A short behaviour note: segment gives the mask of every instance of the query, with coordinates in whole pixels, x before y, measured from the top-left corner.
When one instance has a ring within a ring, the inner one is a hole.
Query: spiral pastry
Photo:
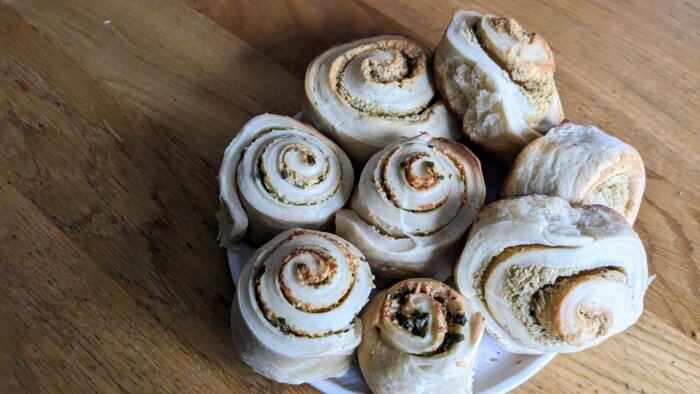
[[[425,132],[413,138],[397,140],[372,157],[362,171],[359,183],[351,200],[351,210],[340,210],[336,216],[336,233],[356,245],[368,257],[374,273],[387,278],[418,276],[427,276],[445,280],[450,274],[456,254],[454,245],[465,233],[484,202],[485,188],[479,160],[465,146],[447,139],[433,138]]]
[[[549,46],[541,36],[525,31],[514,19],[485,15],[469,11],[457,11],[443,37],[435,54],[434,65],[437,86],[450,107],[463,121],[463,130],[472,141],[504,161],[510,161],[527,144],[564,120],[559,96],[554,81],[555,62]]]
[[[354,159],[363,163],[372,155],[400,136],[411,137],[424,130],[435,136],[456,139],[460,137],[458,122],[437,96],[429,70],[428,57],[423,49],[410,39],[399,36],[377,36],[356,41],[331,48],[316,58],[308,67],[305,80],[305,99],[303,105],[303,117],[331,137]]]
[[[242,360],[259,373],[275,381],[296,384],[343,375],[349,368],[353,353],[361,338],[362,326],[358,314],[367,301],[372,287],[373,278],[366,260],[355,247],[335,235],[311,230],[294,229],[283,232],[257,250],[242,270],[232,308],[231,323],[235,347]]]
[[[363,329],[363,338],[358,350],[358,359],[364,378],[373,393],[470,393],[477,348],[484,330],[484,318],[478,313],[472,315],[468,311],[465,299],[457,292],[441,282],[429,279],[409,279],[396,284],[373,298],[362,315]]]
[[[533,194],[557,195],[574,204],[602,204],[615,210],[626,218],[630,223],[634,223],[640,206],[645,185],[645,172],[642,158],[634,148],[594,126],[584,126],[567,122],[549,131],[547,135],[532,142],[518,155],[505,180],[500,193],[504,196],[513,196]]]
[[[488,330],[506,350],[516,353],[537,354],[548,352],[575,352],[598,344],[607,338],[624,330],[636,322],[642,313],[644,295],[648,284],[646,254],[640,239],[625,219],[612,209],[601,205],[573,207],[561,198],[533,195],[497,201],[483,209],[470,232],[465,248],[455,268],[455,281],[460,291],[467,299],[469,310],[480,311],[485,317]]]
[[[351,193],[354,179],[353,168],[348,158],[340,148],[312,127],[285,116],[265,114],[256,117],[247,122],[226,149],[219,175],[221,209],[218,215],[220,227],[220,242],[222,246],[229,247],[245,235],[250,223],[250,236],[253,241],[262,243],[285,230],[296,227],[322,229],[329,225],[336,211],[345,204]]]

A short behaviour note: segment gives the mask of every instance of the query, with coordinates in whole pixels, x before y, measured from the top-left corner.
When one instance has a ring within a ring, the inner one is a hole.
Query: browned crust
[[[442,54],[442,48],[443,42],[446,40],[447,28],[444,33],[433,58],[433,70],[435,85],[440,93],[447,108],[458,117],[462,124],[462,131],[465,136],[471,140],[465,130],[465,123],[463,118],[455,108],[453,107],[448,95],[446,86],[447,82],[444,75],[440,70],[440,66],[445,60]],[[484,144],[472,140],[479,148],[502,163],[508,163],[512,161],[513,157],[517,156],[519,152],[513,154],[510,149],[500,149]]]
[[[470,318],[470,343],[472,347],[478,346],[484,332],[485,326],[485,319],[481,312],[475,312]]]

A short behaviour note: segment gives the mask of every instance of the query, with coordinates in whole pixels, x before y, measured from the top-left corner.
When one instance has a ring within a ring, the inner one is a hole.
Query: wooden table
[[[700,43],[698,2],[652,0],[636,2],[487,1],[435,3],[416,1],[399,5],[381,1],[230,2],[225,0],[155,1],[94,0],[72,1],[0,0],[0,188],[0,391],[98,391],[223,392],[228,391],[311,392],[311,386],[280,386],[253,373],[233,357],[229,332],[229,311],[233,288],[223,252],[216,243],[217,171],[226,144],[249,117],[265,112],[292,114],[299,110],[305,66],[315,55],[335,42],[381,33],[398,33],[412,36],[427,47],[435,47],[454,10],[466,7],[515,17],[530,30],[543,34],[553,47],[557,62],[557,80],[567,117],[577,123],[593,122],[638,148],[646,162],[648,184],[637,227],[647,248],[650,270],[657,276],[646,297],[646,311],[636,326],[591,350],[558,357],[517,392],[697,392],[700,382],[700,173]]]

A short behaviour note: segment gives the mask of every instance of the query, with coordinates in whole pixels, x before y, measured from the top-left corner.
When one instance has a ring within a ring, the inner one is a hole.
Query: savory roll
[[[232,308],[231,322],[234,345],[239,357],[257,372],[269,378],[280,382],[296,384],[340,376],[347,372],[361,338],[362,324],[357,316],[369,297],[373,278],[366,260],[355,247],[335,235],[311,230],[293,229],[282,233],[256,251],[242,270]]]
[[[464,146],[451,140],[431,137],[427,132],[412,138],[402,138],[393,142],[371,158],[363,170],[357,187],[351,200],[351,210],[340,210],[336,216],[336,233],[356,245],[368,257],[374,273],[386,278],[405,278],[414,276],[426,276],[443,280],[449,277],[457,253],[455,244],[465,233],[484,202],[485,188],[479,160]]]
[[[532,194],[557,195],[574,204],[602,204],[615,210],[626,218],[630,223],[634,223],[640,206],[645,185],[645,172],[642,159],[638,152],[632,147],[592,125],[585,126],[567,122],[549,131],[547,135],[532,142],[518,155],[505,179],[501,192],[502,196],[515,196]]]
[[[429,279],[410,279],[398,283],[374,297],[362,315],[363,329],[363,338],[358,350],[358,357],[363,376],[373,393],[471,393],[473,374],[477,350],[484,328],[484,319],[479,313],[471,314],[467,308],[466,301],[459,293],[441,282]]]
[[[477,145],[504,161],[510,161],[526,144],[542,135],[563,120],[562,108],[554,80],[555,62],[550,47],[541,36],[526,31],[514,19],[481,14],[470,11],[457,11],[443,37],[435,54],[434,69],[438,88],[450,107],[463,121],[463,131]]]
[[[423,131],[428,132],[437,137],[457,139],[461,136],[458,121],[448,110],[440,99],[434,87],[427,54],[418,44],[405,37],[385,35],[358,40],[331,48],[316,58],[308,67],[305,80],[305,99],[303,105],[303,118],[331,137],[354,159],[361,163],[399,137],[411,137]]]
[[[222,246],[229,247],[244,236],[248,229],[253,242],[263,243],[282,231],[296,227],[319,229],[327,227],[338,209],[342,208],[351,195],[354,179],[353,168],[347,156],[339,147],[312,127],[285,116],[265,114],[256,117],[247,122],[226,149],[219,175],[220,196],[221,208],[218,215],[220,229],[219,238]]]
[[[635,324],[642,312],[644,295],[649,283],[645,250],[638,236],[624,218],[612,209],[601,205],[573,207],[562,198],[533,195],[497,201],[483,209],[471,229],[465,248],[455,268],[455,281],[460,291],[467,299],[469,309],[482,312],[486,320],[487,329],[507,351],[516,353],[535,354],[547,352],[575,352],[595,345]]]

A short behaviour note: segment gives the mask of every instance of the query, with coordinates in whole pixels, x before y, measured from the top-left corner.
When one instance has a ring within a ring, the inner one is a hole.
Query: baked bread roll
[[[263,243],[282,231],[296,227],[320,229],[329,225],[336,211],[344,206],[350,196],[354,180],[353,168],[347,156],[339,147],[312,127],[285,116],[265,114],[256,117],[247,122],[232,141],[225,152],[219,175],[220,196],[221,208],[218,215],[220,229],[219,238],[222,246],[230,247],[249,230],[250,238],[257,243]]]
[[[642,313],[643,299],[648,283],[648,275],[645,250],[638,236],[625,219],[612,209],[601,205],[573,207],[561,198],[535,195],[497,201],[483,209],[471,230],[465,248],[455,268],[455,281],[460,291],[467,299],[469,310],[479,311],[485,316],[487,329],[503,348],[514,353],[537,354],[548,352],[576,352],[597,344],[634,324]]]
[[[358,350],[359,363],[366,382],[373,393],[470,393],[477,350],[484,328],[484,320],[480,314],[470,314],[466,306],[466,300],[457,292],[441,282],[429,279],[410,279],[398,283],[374,297],[362,315],[363,329],[363,338]]]
[[[463,131],[474,143],[504,161],[510,161],[529,142],[539,137],[552,127],[557,125],[564,119],[561,104],[554,80],[555,61],[550,47],[541,36],[526,31],[513,19],[480,14],[472,11],[457,11],[443,37],[435,54],[434,69],[438,88],[450,107],[463,121]]]
[[[502,196],[513,196],[533,194],[554,195],[562,197],[573,204],[601,204],[612,208],[625,217],[630,223],[634,223],[640,206],[645,185],[645,171],[641,157],[635,149],[616,138],[591,125],[585,126],[567,122],[549,131],[547,135],[530,143],[517,157],[504,181],[501,192]]]
[[[412,138],[400,138],[372,157],[364,168],[357,187],[351,200],[351,210],[343,209],[336,214],[336,233],[358,247],[368,257],[374,273],[385,278],[405,278],[413,276],[427,276],[442,280],[449,277],[457,253],[455,244],[465,233],[484,202],[485,188],[479,160],[464,146],[448,139],[432,138],[427,132]]]
[[[257,250],[244,267],[238,282],[231,313],[231,322],[234,345],[239,357],[257,372],[269,378],[280,382],[296,384],[340,376],[347,372],[361,338],[362,324],[357,316],[367,301],[373,284],[370,269],[362,254],[353,246],[335,235],[311,230],[295,229],[283,232]]]
[[[305,99],[303,105],[303,118],[331,137],[354,159],[361,163],[399,137],[412,137],[423,131],[428,132],[437,137],[457,139],[461,136],[458,120],[451,114],[437,95],[429,69],[428,54],[417,44],[406,37],[385,35],[358,40],[331,48],[316,58],[308,67],[305,80]]]

